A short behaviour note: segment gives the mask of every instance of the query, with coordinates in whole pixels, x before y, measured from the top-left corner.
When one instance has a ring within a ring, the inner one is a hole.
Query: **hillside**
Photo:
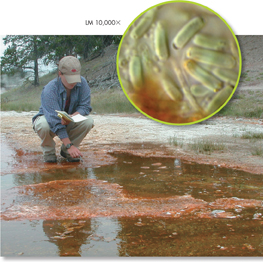
[[[242,58],[242,72],[239,87],[250,86],[257,86],[263,83],[263,35],[242,35],[237,37],[240,46]],[[104,89],[111,86],[111,85],[120,87],[117,75],[116,68],[116,58],[118,47],[117,45],[112,45],[105,48],[104,52],[97,57],[92,60],[88,61],[83,64],[84,71],[83,72],[86,78],[89,82],[91,87],[100,87]]]
[[[262,46],[263,40],[263,36],[261,35],[245,35],[243,36],[237,36],[240,46],[242,57],[242,73],[239,85],[239,87],[250,86],[259,86],[263,81],[263,44]],[[263,89],[263,86],[260,88]]]
[[[263,83],[263,35],[243,35],[237,37],[240,46],[242,58],[242,73],[239,86],[242,87],[253,86],[257,86]],[[104,89],[108,87],[120,87],[117,75],[116,68],[116,58],[118,47],[118,45],[112,45],[105,48],[104,52],[103,52],[92,60],[88,61],[83,64],[83,73],[92,88],[100,87],[100,88]]]
[[[116,67],[116,60],[118,45],[114,44],[108,46],[101,52],[96,55],[94,53],[94,58],[87,61],[82,64],[82,73],[85,77],[89,84],[91,88],[96,88],[103,89],[115,87],[120,87],[117,74]]]

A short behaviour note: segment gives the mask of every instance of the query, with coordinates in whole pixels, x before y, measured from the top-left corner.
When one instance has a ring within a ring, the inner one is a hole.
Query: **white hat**
[[[65,56],[67,57],[63,57],[59,62],[58,68],[65,76],[66,80],[69,84],[74,83],[81,82],[80,72],[81,70],[81,65],[79,61],[76,57],[70,56]]]

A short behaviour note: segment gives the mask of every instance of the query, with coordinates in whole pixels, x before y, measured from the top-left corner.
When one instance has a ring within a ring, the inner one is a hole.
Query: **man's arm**
[[[68,149],[67,150],[71,157],[76,158],[81,157],[79,156],[83,156],[79,149],[73,145]],[[61,139],[61,140],[65,146],[66,146],[66,145],[71,143],[70,139],[68,137],[66,138]],[[71,122],[70,121],[66,121],[63,119],[61,119],[61,124],[63,125],[67,125]],[[70,116],[72,116],[80,113],[76,112],[75,113]]]
[[[67,150],[71,157],[76,158],[81,157],[79,156],[83,156],[79,149],[73,145],[68,149]],[[65,139],[61,139],[61,140],[65,146],[68,144],[72,143],[71,142],[69,138],[63,138]]]
[[[61,120],[58,116],[56,111],[54,110],[61,110],[58,100],[59,100],[58,95],[55,90],[56,89],[52,86],[46,86],[42,92],[41,97],[41,103],[43,110],[43,112],[49,124],[51,131],[57,135],[60,139],[68,137],[68,136],[65,125],[61,124]]]
[[[76,112],[73,115],[77,113],[81,114],[82,115],[89,115],[92,110],[92,108],[90,104],[91,102],[90,94],[91,94],[89,85],[88,84],[85,78],[81,77],[82,82],[81,83],[81,91],[80,89],[81,94],[80,101],[79,99],[78,104],[76,108]]]

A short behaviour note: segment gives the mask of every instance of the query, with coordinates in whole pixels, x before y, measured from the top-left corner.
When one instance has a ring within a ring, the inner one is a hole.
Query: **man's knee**
[[[89,116],[85,118],[87,118],[87,119],[81,122],[79,128],[78,126],[79,131],[86,134],[90,132],[89,131],[93,128],[94,124],[94,120]]]
[[[89,116],[90,117],[86,117],[88,118],[82,122],[85,122],[82,124],[84,124],[86,129],[89,130],[91,130],[94,126],[94,120]]]
[[[38,134],[40,133],[44,134],[45,133],[49,133],[50,131],[50,127],[48,123],[45,118],[41,117],[41,119],[37,120],[37,121],[34,128],[35,130]]]

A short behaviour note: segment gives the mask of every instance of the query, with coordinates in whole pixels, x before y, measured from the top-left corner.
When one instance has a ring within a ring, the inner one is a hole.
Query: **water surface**
[[[168,157],[151,157],[135,156],[129,153],[111,152],[115,162],[104,166],[88,167],[83,163],[71,165],[63,161],[51,166],[42,166],[38,169],[31,168],[35,162],[40,163],[41,155],[16,151],[2,141],[2,151],[1,166],[2,170],[1,183],[2,206],[1,237],[2,256],[90,256],[94,257],[111,256],[263,256],[263,209],[262,205],[263,195],[263,182],[261,176],[217,166],[203,165]],[[16,166],[19,166],[19,172],[15,174]],[[148,149],[154,148],[155,145],[148,145]],[[27,153],[28,159],[21,160]]]

